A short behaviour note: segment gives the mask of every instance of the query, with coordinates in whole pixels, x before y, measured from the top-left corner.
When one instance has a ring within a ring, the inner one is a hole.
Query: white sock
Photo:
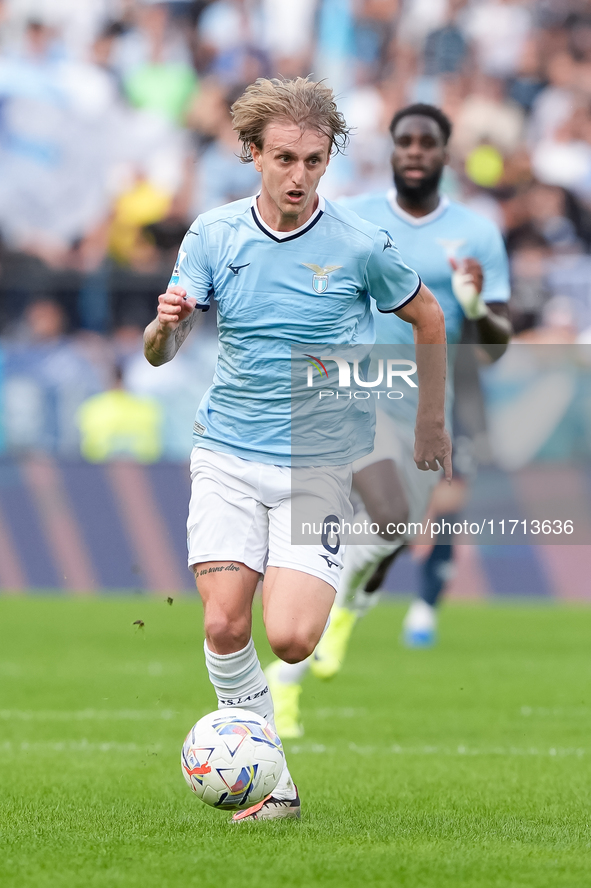
[[[217,694],[219,709],[238,707],[252,711],[267,720],[275,730],[273,703],[266,679],[260,664],[253,642],[252,637],[245,648],[237,652],[225,655],[216,654],[209,650],[207,642],[204,643],[205,658],[210,680]],[[281,799],[294,799],[297,792],[285,763],[278,785],[273,792],[273,797]]]

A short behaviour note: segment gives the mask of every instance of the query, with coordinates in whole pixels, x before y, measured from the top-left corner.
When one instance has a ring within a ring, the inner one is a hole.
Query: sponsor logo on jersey
[[[236,277],[239,274],[240,270],[249,266],[250,264],[251,263],[247,263],[239,266],[231,264],[228,264],[227,268],[231,270]]]
[[[387,236],[387,238],[383,248],[383,252],[384,251],[389,248],[393,248],[393,244],[389,236]]]
[[[343,267],[335,265],[324,267],[313,264],[303,263],[304,267],[308,268],[314,272],[312,283],[313,288],[316,293],[321,294],[325,292],[328,288],[329,279],[328,276],[335,271]]]
[[[319,557],[325,559],[329,568],[336,567],[334,566],[338,567],[338,562],[331,560],[329,556],[323,554],[319,554]]]

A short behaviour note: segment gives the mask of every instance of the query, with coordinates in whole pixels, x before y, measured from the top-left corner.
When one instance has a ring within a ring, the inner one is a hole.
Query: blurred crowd
[[[455,124],[443,189],[496,221],[504,233],[512,264],[512,317],[518,334],[548,341],[591,341],[591,3],[586,0],[101,0],[0,0],[0,448],[12,453],[38,449],[69,457],[81,453],[98,460],[103,444],[92,450],[79,406],[89,398],[122,390],[154,407],[146,426],[153,445],[136,449],[141,458],[183,458],[189,452],[193,412],[211,378],[215,356],[215,319],[210,311],[172,364],[154,371],[141,357],[141,330],[155,314],[156,298],[167,282],[183,232],[198,213],[256,191],[258,178],[251,165],[241,164],[228,110],[245,85],[259,76],[326,78],[339,97],[339,106],[355,132],[346,156],[333,159],[321,189],[328,198],[390,187],[388,124],[395,110],[415,100],[440,105]]]

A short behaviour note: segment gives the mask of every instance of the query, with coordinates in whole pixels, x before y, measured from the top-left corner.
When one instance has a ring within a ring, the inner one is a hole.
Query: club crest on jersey
[[[447,259],[456,259],[458,250],[466,243],[465,239],[450,240],[441,238],[436,238],[436,242],[443,248]]]
[[[315,292],[320,295],[328,289],[329,278],[328,276],[333,272],[343,267],[344,266],[328,266],[324,268],[318,265],[303,263],[303,265],[313,271],[314,275],[312,281],[312,285]]]

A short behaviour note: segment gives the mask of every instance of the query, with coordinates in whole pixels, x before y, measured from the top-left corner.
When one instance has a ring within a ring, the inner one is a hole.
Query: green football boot
[[[350,637],[358,615],[347,608],[332,606],[330,623],[328,628],[320,640],[313,655],[310,668],[315,677],[326,680],[335,676],[340,669],[345,657]]]
[[[279,681],[278,674],[283,662],[276,659],[265,670],[265,674],[273,701],[275,726],[280,739],[297,739],[303,736],[304,730],[300,720],[300,711],[299,700],[302,689],[301,684],[291,683],[287,684]]]

